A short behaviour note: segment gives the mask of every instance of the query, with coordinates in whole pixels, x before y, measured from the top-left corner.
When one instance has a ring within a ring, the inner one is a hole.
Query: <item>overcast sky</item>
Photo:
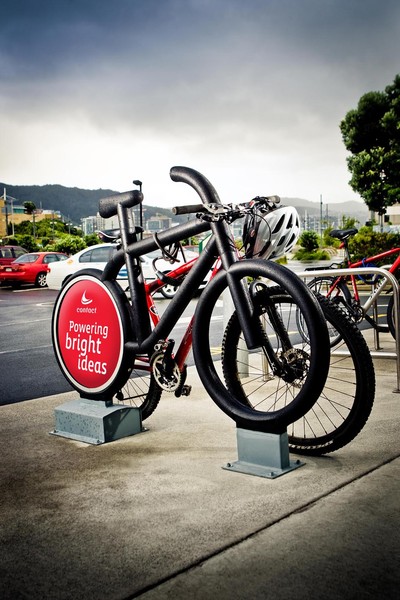
[[[169,170],[173,165],[187,165],[204,173],[215,186],[223,202],[242,202],[262,193],[298,197],[329,204],[358,198],[348,184],[349,176],[339,124],[349,110],[356,107],[360,97],[370,90],[384,90],[400,70],[400,2],[396,0],[2,0],[0,6],[0,181],[13,185],[54,183],[91,189],[106,188],[122,191],[132,188],[132,179],[142,179],[146,204],[165,206],[196,202],[193,189],[170,181]]]

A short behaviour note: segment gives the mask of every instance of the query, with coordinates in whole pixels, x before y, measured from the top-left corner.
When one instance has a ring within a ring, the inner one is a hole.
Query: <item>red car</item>
[[[46,280],[47,273],[49,270],[49,264],[67,259],[69,257],[65,254],[56,252],[33,252],[22,255],[9,265],[0,266],[0,284],[16,287],[23,283],[26,284],[33,284],[38,287],[44,287],[47,285]]]

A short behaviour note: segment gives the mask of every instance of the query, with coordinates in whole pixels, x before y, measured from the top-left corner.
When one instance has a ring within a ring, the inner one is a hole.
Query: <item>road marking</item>
[[[1,326],[20,325],[26,325],[26,323],[25,322],[17,321],[13,321],[15,322],[0,323],[0,328]],[[49,318],[45,318],[30,320],[29,323],[33,323],[46,321],[50,321],[51,319],[51,317],[47,317]]]
[[[21,293],[39,291],[39,292],[43,291],[47,291],[47,289],[45,288],[40,288],[35,287],[31,288],[17,289],[12,290],[12,293]]]
[[[0,355],[15,353],[19,353],[24,352],[47,348],[53,347],[52,343],[47,345],[37,346],[30,348],[17,349],[2,351],[0,351]]]

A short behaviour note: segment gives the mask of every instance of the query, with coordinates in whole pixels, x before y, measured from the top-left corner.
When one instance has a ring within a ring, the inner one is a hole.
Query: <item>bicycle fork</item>
[[[278,311],[268,288],[264,283],[254,281],[250,286],[250,292],[254,305],[259,307],[260,314],[259,319],[261,319],[263,313],[267,315],[273,330],[279,342],[281,348],[280,357],[274,349],[264,327],[260,326],[260,330],[263,335],[262,351],[272,370],[273,376],[280,376],[285,381],[291,383],[303,376],[306,368],[306,361],[308,356],[304,351],[294,347],[291,340],[282,318]]]

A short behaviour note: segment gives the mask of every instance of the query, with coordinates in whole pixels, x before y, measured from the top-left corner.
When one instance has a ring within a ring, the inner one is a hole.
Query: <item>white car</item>
[[[91,246],[71,256],[67,260],[57,263],[50,264],[50,270],[47,274],[47,285],[49,289],[54,289],[59,290],[68,278],[76,272],[86,268],[91,268],[104,270],[105,266],[108,261],[117,250],[117,245],[113,243],[104,243]],[[185,261],[181,253],[178,255],[178,262],[171,263],[161,258],[161,251],[155,250],[141,257],[142,268],[144,277],[147,282],[156,279],[156,274],[153,265],[153,261],[158,257],[160,257],[155,264],[156,270],[167,273],[175,268],[180,264],[188,261],[198,256],[196,252],[185,250]],[[117,281],[125,291],[128,286],[127,272],[125,266],[120,270]],[[167,284],[159,291],[167,298],[171,298],[175,295],[177,288]]]
[[[76,272],[86,268],[91,268],[103,270],[106,264],[113,254],[117,249],[117,245],[110,243],[104,243],[88,247],[71,256],[66,260],[59,263],[52,264],[50,270],[47,275],[47,282],[48,288],[59,290],[68,278]],[[121,280],[117,278],[121,285],[126,287],[127,283],[127,275],[125,269],[125,273],[121,273]]]

